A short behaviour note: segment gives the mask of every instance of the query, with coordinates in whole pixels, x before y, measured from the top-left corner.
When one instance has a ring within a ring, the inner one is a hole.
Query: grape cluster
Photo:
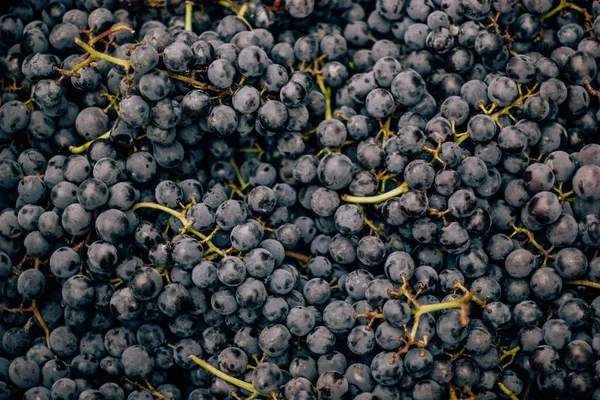
[[[328,400],[600,399],[600,73],[600,2],[596,0],[146,0],[8,0],[0,5],[0,400],[208,400],[215,399]]]

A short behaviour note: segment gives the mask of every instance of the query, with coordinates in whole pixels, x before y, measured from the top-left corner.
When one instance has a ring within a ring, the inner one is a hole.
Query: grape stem
[[[93,60],[101,59],[116,65],[123,67],[126,72],[130,70],[131,66],[129,61],[108,55],[95,49],[78,38],[75,38],[75,43],[89,54],[89,58],[83,62],[76,65],[74,69],[70,71],[65,71],[59,70],[63,75],[76,76],[77,70],[87,65]],[[177,74],[169,71],[158,68],[154,70],[164,74],[172,78],[186,83],[196,88],[228,94],[233,94],[231,89],[222,90],[184,75]],[[186,11],[187,13],[188,4],[186,4]]]
[[[207,253],[211,252],[219,254],[222,257],[226,257],[227,254],[214,245],[207,236],[196,230],[191,227],[192,223],[187,218],[187,210],[190,208],[185,208],[184,211],[177,211],[157,203],[147,202],[141,202],[136,204],[132,208],[133,211],[143,208],[149,208],[159,210],[169,214],[177,218],[183,225],[181,232],[183,234],[188,232],[202,239],[204,244],[208,246],[209,250]]]
[[[365,327],[364,329],[370,332],[375,321],[380,319],[384,321],[384,315],[380,309],[380,307],[377,308],[379,309],[375,311],[371,311],[363,313],[353,313],[353,318],[356,319],[361,318],[365,318],[369,320],[369,322]]]
[[[439,153],[441,149],[443,142],[442,140],[438,140],[438,142],[436,148],[434,149],[427,146],[423,146],[422,150],[433,155],[433,158],[431,162],[432,166],[436,161],[439,162],[442,166],[446,166],[448,164],[440,157]],[[468,138],[468,133],[466,133],[466,134]]]
[[[593,87],[589,81],[590,80],[586,80],[584,84],[589,93],[594,96],[600,98],[600,91],[597,90]]]
[[[595,282],[587,280],[567,280],[563,282],[568,285],[573,285],[591,287],[591,288],[600,289],[600,283]]]
[[[185,30],[191,32],[192,30],[193,14],[193,10],[194,2],[189,0],[185,2]]]
[[[397,177],[397,175],[384,170],[385,171],[383,171],[379,173],[375,173],[376,178],[380,181],[381,189],[381,191],[384,191],[387,183],[390,180],[395,180]]]
[[[453,211],[451,207],[443,211],[438,210],[434,208],[429,208],[428,211],[430,215],[435,216],[441,219],[445,226],[447,226],[448,222],[446,218],[446,215],[451,213]]]
[[[249,29],[251,31],[253,30],[252,26],[244,16],[249,7],[248,8],[248,4],[244,3],[239,9],[234,3],[228,0],[221,0],[216,3],[223,7],[232,11],[236,14],[236,16],[242,20],[242,21]]]
[[[458,133],[456,130],[456,121],[453,120],[449,122],[451,122],[451,126],[452,132],[454,138],[454,142],[459,145],[469,138],[470,136],[469,132],[467,131],[462,133]]]
[[[485,113],[483,114],[487,115],[491,114],[496,107],[497,107],[497,103],[493,103],[491,104],[489,109],[486,109],[485,105],[481,102],[476,105]]]
[[[444,352],[444,354],[445,354],[450,357],[449,361],[452,363],[453,363],[457,360],[465,353],[466,349],[464,348],[461,349],[461,350],[455,353]]]
[[[221,228],[218,226],[216,227],[215,227],[211,233],[203,239],[201,241],[202,244],[206,243],[211,241],[214,236]]]
[[[32,312],[35,318],[45,333],[47,347],[50,349],[51,348],[50,341],[50,330],[44,320],[37,306],[37,301],[32,299],[30,307],[26,308],[20,307],[15,309],[11,309],[4,307],[1,308],[3,311],[11,313],[19,313]]]
[[[456,391],[456,387],[451,383],[448,384],[449,396],[449,400],[458,400],[458,397]]]
[[[331,96],[331,89],[325,86],[324,76],[321,74],[316,75],[316,81],[325,99],[325,107],[326,105],[325,114],[325,119],[332,119],[333,117],[332,113]]]
[[[512,220],[509,224],[510,227],[513,228],[513,233],[508,237],[513,238],[516,234],[522,233],[526,235],[527,239],[531,244],[534,247],[544,256],[544,260],[542,265],[543,267],[547,266],[548,260],[556,257],[550,254],[554,250],[554,246],[552,246],[548,249],[544,249],[536,240],[534,235],[532,231],[526,228],[517,227]]]
[[[198,89],[203,89],[212,91],[221,92],[221,90],[217,88],[189,77],[171,72],[167,70],[160,69],[156,69],[156,71],[160,72],[172,78],[189,84],[194,87]]]
[[[58,72],[62,75],[60,79],[59,78],[59,82],[65,77],[63,76],[68,76],[72,77],[79,78],[80,76],[78,72],[80,69],[89,65],[95,61],[92,57],[89,57],[74,66],[73,69],[69,70],[64,70],[57,67],[53,67],[53,71],[54,70]]]
[[[561,204],[566,200],[567,202],[570,195],[571,197],[574,193],[574,189],[567,192],[564,192],[563,189],[564,182],[559,182],[558,185],[553,187],[553,190],[558,193],[559,202],[560,200]]]
[[[91,39],[90,38],[89,45],[91,46],[95,45],[97,42],[103,39],[107,36],[113,33],[124,30],[130,33],[135,33],[135,30],[126,25],[118,24],[120,25],[116,25],[109,29],[103,32],[97,36]]]
[[[134,386],[141,390],[145,391],[149,393],[154,397],[155,397],[160,400],[169,400],[165,396],[158,392],[147,382],[146,383],[147,387],[144,386],[139,383],[132,380],[125,376],[124,380]]]
[[[409,332],[407,325],[404,326],[405,336],[401,341],[405,344],[388,360],[389,364],[393,364],[397,358],[409,351],[411,347],[417,347],[423,349],[427,346],[428,340],[428,336],[423,334],[420,340],[417,336],[420,322],[422,315],[448,309],[461,309],[460,318],[463,325],[467,324],[471,300],[485,309],[487,303],[475,296],[475,293],[480,292],[480,288],[471,291],[459,282],[455,280],[454,285],[455,293],[460,290],[464,295],[456,300],[433,304],[420,304],[416,298],[422,289],[421,289],[414,295],[405,274],[401,274],[401,278],[403,283],[399,290],[388,290],[387,295],[396,297],[405,296],[413,305],[412,313],[414,320],[412,328]],[[378,316],[372,315],[373,319]]]
[[[297,252],[287,250],[286,252],[285,250],[285,256],[296,259],[297,260],[304,263],[308,263],[310,261],[310,257]]]
[[[245,148],[237,150],[240,153],[257,153],[257,159],[260,161],[265,152],[264,151],[259,144],[255,144],[255,146],[251,148]]]
[[[509,350],[503,352],[499,359],[499,364],[505,359],[509,359],[507,363],[503,364],[502,367],[503,369],[507,367],[513,363],[517,353],[522,349],[518,346],[515,347]]]
[[[537,96],[539,92],[535,92],[539,85],[538,81],[534,86],[529,89],[527,89],[527,93],[523,94],[521,92],[521,84],[517,84],[519,92],[519,96],[514,102],[507,106],[492,114],[491,113],[492,108],[486,111],[484,107],[480,106],[486,115],[489,115],[493,119],[500,129],[504,128],[499,120],[500,116],[505,115],[509,116],[515,123],[519,121],[509,112],[513,107],[523,108],[525,100],[531,97]]]
[[[113,64],[119,65],[125,69],[126,71],[130,69],[131,66],[129,61],[127,60],[120,59],[116,57],[110,56],[99,51],[98,51],[78,38],[75,38],[75,43],[82,48],[89,54],[91,59],[99,59],[104,60]]]
[[[115,288],[116,288],[123,284],[125,282],[122,279],[118,278],[114,278],[109,281]]]
[[[108,139],[110,138],[111,130],[109,130],[109,131],[86,143],[80,146],[69,146],[69,152],[70,150],[72,154],[80,154],[86,152],[89,148],[92,143],[100,139]]]
[[[252,394],[250,398],[255,398],[259,396],[270,397],[268,394],[264,394],[257,391],[252,384],[233,377],[225,373],[214,367],[207,362],[200,358],[193,355],[189,357],[191,361],[198,365],[210,373],[221,379]]]
[[[374,196],[354,196],[346,194],[342,196],[342,200],[349,203],[362,204],[378,204],[383,202],[391,198],[399,196],[407,192],[408,190],[408,184],[405,182],[401,184],[401,185],[394,189],[382,194]]]
[[[375,142],[378,143],[380,135],[381,137],[382,135],[382,147],[385,147],[385,145],[390,138],[394,136],[394,133],[391,128],[392,117],[391,116],[387,118],[386,118],[385,122],[380,119],[379,120],[379,124],[380,128],[376,136],[375,137]]]
[[[237,178],[240,185],[239,190],[243,195],[243,191],[248,188],[250,184],[244,180],[244,179],[238,166],[233,157],[230,159],[230,163],[233,167],[236,174],[236,178]]]
[[[101,92],[99,97],[104,97],[108,99],[109,103],[109,105],[102,110],[106,114],[112,108],[118,116],[119,114],[120,116],[119,99],[120,95],[119,94],[113,95],[109,93]],[[142,137],[137,137],[140,138]]]
[[[385,228],[385,224],[383,222],[378,225],[380,226],[375,226],[375,225],[372,220],[366,217],[363,217],[364,224],[369,228],[369,235],[375,235],[375,236],[384,240],[389,243],[390,239],[387,235],[381,231]]]
[[[553,16],[563,10],[563,9],[570,8],[583,14],[584,17],[588,23],[592,24],[592,18],[588,11],[583,7],[578,6],[575,4],[571,3],[566,0],[560,0],[559,5],[553,9],[545,13],[540,16],[540,20],[543,21]]]
[[[498,383],[498,386],[501,391],[511,400],[519,400],[517,396],[511,391],[502,383]]]

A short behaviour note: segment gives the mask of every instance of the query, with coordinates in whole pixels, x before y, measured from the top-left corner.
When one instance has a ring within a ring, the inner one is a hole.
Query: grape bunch
[[[453,400],[600,399],[600,15],[599,0],[7,0],[0,5],[0,400],[255,400]]]

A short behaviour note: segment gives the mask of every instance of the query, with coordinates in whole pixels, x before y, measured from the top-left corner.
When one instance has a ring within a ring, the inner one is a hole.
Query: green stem
[[[69,70],[63,70],[57,67],[52,68],[58,72],[62,75],[79,78],[79,74],[78,71],[82,68],[87,66],[91,64],[95,60],[91,57],[89,57],[74,66],[73,69]]]
[[[415,316],[439,311],[447,309],[451,309],[462,308],[466,303],[467,299],[463,297],[462,298],[455,300],[447,302],[438,303],[422,305],[417,306],[414,311]]]
[[[463,132],[465,133],[461,133],[454,135],[454,142],[459,145],[469,138],[470,136],[468,132]]]
[[[109,129],[109,131],[86,143],[80,146],[70,146],[69,149],[70,150],[72,154],[80,154],[86,152],[92,143],[100,139],[106,139],[110,138],[111,131]]]
[[[502,383],[498,383],[498,386],[503,393],[511,400],[519,400],[517,396],[511,391]]]
[[[101,59],[114,64],[122,66],[125,70],[129,70],[130,66],[130,62],[127,60],[120,59],[103,53],[96,50],[78,38],[75,38],[75,43],[82,48],[89,54],[91,58],[96,59]]]
[[[188,31],[192,31],[193,12],[193,8],[194,4],[193,1],[187,1],[185,11],[186,9],[185,20],[185,30]]]
[[[205,244],[208,246],[209,250],[220,255],[221,257],[225,257],[226,253],[221,250],[213,244],[207,236],[196,230],[191,227],[192,222],[188,221],[185,213],[177,211],[165,206],[161,205],[157,203],[149,202],[142,202],[135,204],[132,208],[132,210],[135,211],[141,208],[149,208],[159,210],[163,212],[167,213],[175,217],[183,224],[185,232],[188,232],[194,235],[203,240],[203,244]]]
[[[202,359],[193,355],[188,357],[197,365],[221,379],[233,385],[245,390],[250,393],[255,398],[259,395],[266,397],[269,395],[260,393],[256,390],[252,384],[233,377],[225,373],[214,367]]]
[[[421,318],[423,314],[421,313],[417,313],[414,315],[413,322],[413,326],[411,330],[410,337],[414,340],[416,337]]]
[[[331,119],[333,118],[332,114],[331,97],[331,90],[325,86],[324,77],[321,75],[317,75],[316,78],[317,83],[321,91],[324,96],[326,105],[325,115],[325,119]]]
[[[499,359],[499,364],[502,364],[502,361],[507,358],[510,358],[510,361],[506,364],[503,366],[505,367],[511,364],[516,356],[517,354],[521,349],[519,346],[517,346],[507,351],[503,352]]]
[[[230,160],[230,164],[234,167],[235,173],[240,185],[240,190],[242,191],[246,189],[249,185],[244,179],[238,166],[233,157]]]
[[[156,203],[148,202],[143,202],[135,204],[132,208],[132,210],[135,211],[141,208],[147,208],[156,209],[162,211],[171,215],[179,219],[184,226],[188,223],[188,222],[183,213],[174,210],[165,206]]]
[[[342,200],[350,203],[363,204],[378,204],[383,202],[389,199],[400,195],[408,191],[408,186],[406,182],[401,184],[401,185],[394,189],[385,193],[379,195],[362,197],[358,196],[344,195],[342,196]]]
[[[77,73],[77,71],[86,66],[90,64],[94,61],[92,57],[90,57],[79,63],[75,65],[71,72],[75,74]]]
[[[560,0],[559,5],[553,9],[541,15],[539,19],[543,21],[553,16],[559,12],[566,8],[570,8],[583,14],[586,20],[591,21],[591,17],[588,11],[584,8],[568,2],[567,0]]]
[[[236,6],[229,0],[220,0],[222,1],[218,1],[218,4],[234,12],[238,18],[240,18],[243,22],[249,29],[251,31],[253,30],[252,26],[244,16],[249,7],[247,3],[243,4],[242,7],[238,10]]]
[[[216,232],[220,230],[221,229],[218,225],[209,235],[202,239],[202,243],[210,242],[214,236]]]
[[[421,305],[417,306],[413,311],[414,316],[414,320],[413,327],[411,333],[411,337],[415,338],[419,325],[421,317],[425,314],[443,310],[448,309],[452,309],[461,308],[461,310],[470,299],[464,297],[453,301],[433,304]]]

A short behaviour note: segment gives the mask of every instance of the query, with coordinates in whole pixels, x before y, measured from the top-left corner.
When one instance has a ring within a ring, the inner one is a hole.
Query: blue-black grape
[[[599,21],[597,4],[553,4],[552,0],[488,1],[379,0],[370,4],[290,0],[261,2],[253,0],[232,7],[172,3],[157,9],[137,0],[112,3],[37,1],[8,7],[0,18],[1,64],[4,78],[0,116],[0,284],[2,354],[0,361],[0,397],[75,399],[149,399],[152,395],[191,400],[251,395],[189,359],[194,355],[226,374],[246,382],[263,395],[292,399],[438,399],[469,396],[480,398],[564,396],[596,397],[598,340],[594,324],[600,309],[594,290],[600,280],[600,262],[593,250],[600,245],[599,148],[593,136],[598,131],[597,72]]]

